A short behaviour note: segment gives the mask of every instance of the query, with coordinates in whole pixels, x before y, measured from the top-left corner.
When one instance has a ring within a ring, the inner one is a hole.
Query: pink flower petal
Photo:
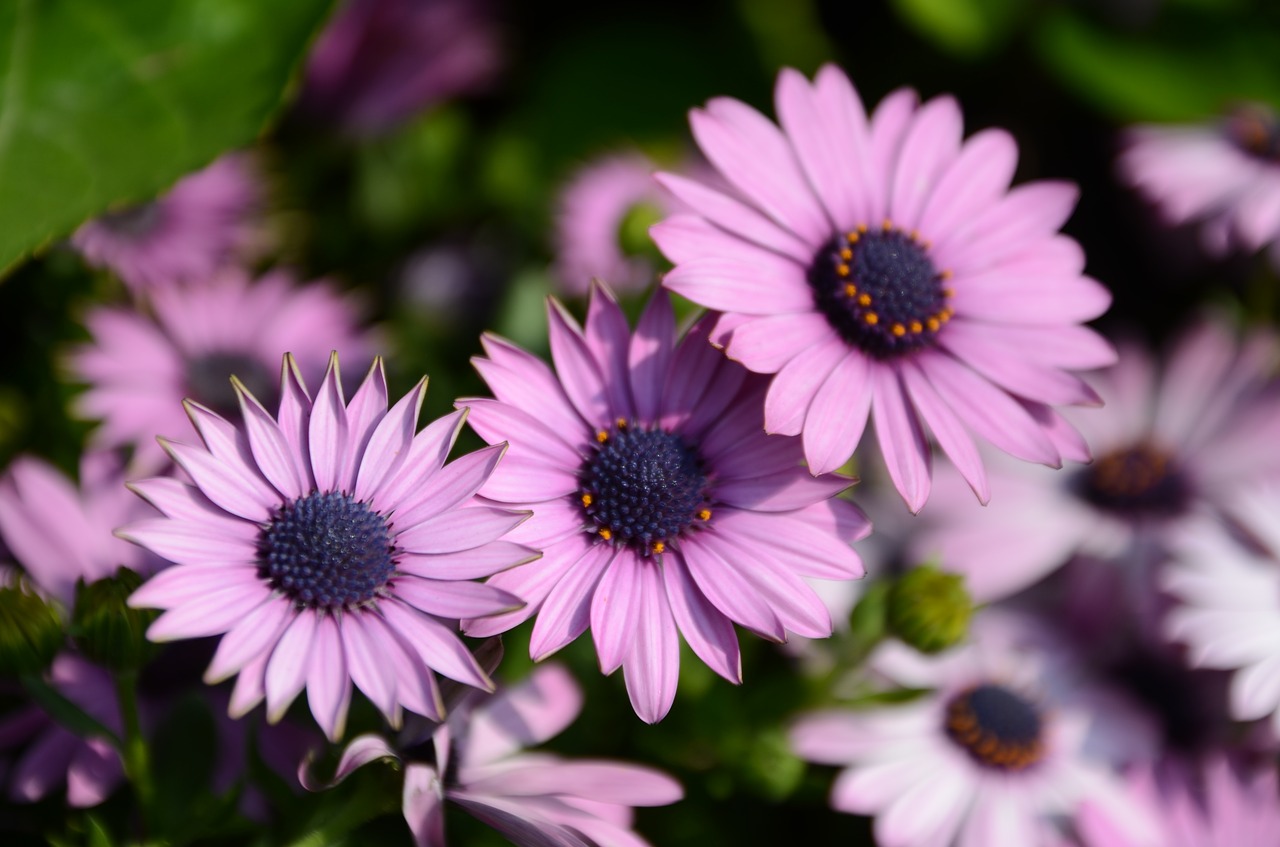
[[[630,381],[638,418],[644,422],[653,422],[659,418],[671,363],[674,356],[676,336],[675,318],[669,297],[664,294],[651,298],[631,338],[628,353]]]
[[[472,713],[468,734],[461,742],[464,748],[461,759],[473,767],[479,767],[514,754],[523,748],[540,744],[554,737],[571,725],[580,712],[583,704],[583,695],[572,675],[560,664],[548,663],[536,666],[526,679],[505,689],[502,694],[486,701]]]
[[[397,533],[396,545],[409,553],[436,554],[455,553],[476,548],[494,541],[528,518],[529,513],[484,506],[474,506],[466,508],[458,508]]]
[[[397,529],[402,532],[418,524],[435,519],[457,509],[472,498],[493,472],[507,449],[506,445],[500,443],[462,456],[445,466],[431,478],[429,484],[415,496],[410,495],[401,502],[394,516]]]
[[[807,262],[812,256],[814,250],[793,234],[752,208],[718,191],[675,174],[659,173],[655,178],[678,199],[717,227],[734,234],[763,249],[772,251],[800,262]],[[702,232],[701,219],[691,215],[673,215],[650,229],[651,236],[667,258],[677,263],[692,257],[691,247]]]
[[[861,351],[851,350],[840,358],[830,374],[817,390],[808,409],[801,435],[810,472],[816,475],[825,474],[837,469],[851,457],[861,438],[870,412],[873,393],[870,361]]]
[[[880,447],[891,478],[913,514],[918,513],[928,498],[931,478],[931,453],[913,409],[907,402],[905,390],[896,371],[890,367],[878,366],[872,372],[873,399],[872,414]]]
[[[782,623],[766,601],[730,562],[739,555],[736,549],[729,548],[717,539],[715,533],[704,533],[687,540],[682,546],[682,553],[690,574],[700,591],[712,605],[731,620],[767,639],[778,642],[785,641],[785,630]]]
[[[739,685],[742,681],[742,668],[738,641],[732,622],[713,605],[697,587],[680,554],[669,553],[664,555],[662,570],[668,602],[678,629],[695,654],[715,672],[731,682]]]
[[[394,636],[388,631],[377,614],[372,612],[356,612],[344,616],[340,633],[346,670],[352,681],[370,700],[392,727],[399,728],[401,721],[400,704],[397,699],[397,681],[387,661],[387,654],[396,649]],[[268,684],[268,701],[270,704],[270,688]]]
[[[162,439],[161,443],[180,467],[190,476],[200,490],[208,499],[227,512],[253,522],[263,523],[270,519],[272,510],[280,505],[280,495],[262,478],[249,473],[245,468],[237,468],[220,461],[203,449],[175,442],[167,442]]]
[[[990,500],[990,489],[984,464],[975,444],[963,424],[936,392],[925,376],[914,362],[907,362],[902,369],[901,375],[912,405],[944,451],[955,465],[972,489],[980,502],[984,505]]]
[[[603,387],[608,404],[614,415],[631,419],[635,417],[629,381],[628,352],[627,340],[630,332],[626,317],[612,294],[597,281],[592,283],[583,337],[599,368],[604,381]]]
[[[604,378],[596,359],[577,325],[557,301],[551,299],[548,304],[549,342],[556,371],[563,389],[577,411],[589,425],[598,427],[611,423],[614,416],[609,405]]]
[[[634,555],[619,555],[614,558],[601,577],[593,593],[590,604],[590,623],[602,674],[611,674],[622,664],[635,638],[639,612],[639,591],[640,569],[657,566],[651,562],[642,562]]]
[[[427,384],[425,376],[383,416],[370,436],[357,473],[353,493],[356,500],[369,502],[385,482],[396,475],[410,454],[422,405],[425,398]]]
[[[576,562],[564,570],[542,604],[533,628],[530,643],[530,654],[534,661],[541,661],[572,641],[586,630],[590,622],[591,600],[597,585],[615,554],[615,550],[610,544],[601,542],[590,545]]]
[[[959,106],[951,96],[939,96],[925,103],[917,112],[905,136],[895,166],[887,216],[899,228],[909,232],[918,228],[922,212],[940,177],[959,153],[963,129],[963,122]]]
[[[348,445],[338,477],[338,487],[345,491],[353,490],[371,438],[381,420],[388,414],[388,393],[382,359],[375,359],[356,393],[347,405],[346,414],[349,432]]]
[[[829,338],[800,353],[784,366],[770,383],[765,402],[765,428],[770,434],[800,435],[814,397],[848,350],[843,341],[837,338]]]
[[[541,555],[536,549],[507,541],[499,540],[469,550],[443,554],[424,554],[402,553],[397,555],[397,569],[408,574],[434,580],[466,580],[480,578],[533,561]]]
[[[707,308],[756,315],[803,313],[814,309],[813,293],[806,280],[804,267],[789,260],[778,258],[768,258],[762,254],[746,258],[698,258],[682,263],[664,276],[662,285]]]
[[[297,499],[307,491],[304,471],[296,463],[294,453],[276,421],[244,387],[238,380],[232,379],[239,402],[248,442],[258,469],[285,499]]]
[[[235,566],[255,563],[257,559],[256,539],[248,536],[247,530],[256,534],[256,526],[242,522],[231,532],[219,532],[219,527],[189,523],[168,518],[156,518],[137,522],[121,530],[121,536],[171,561],[186,565],[223,565],[228,571]]]
[[[483,690],[492,691],[495,686],[459,637],[433,618],[403,603],[392,601],[381,604],[382,611],[388,624],[400,633],[406,643],[415,649],[425,665],[445,676]]]
[[[254,609],[264,602],[274,602],[269,589],[261,582],[251,586],[234,585],[222,591],[210,592],[163,613],[147,630],[147,637],[155,642],[216,635],[226,632]]]
[[[963,145],[958,156],[952,161],[938,180],[918,223],[918,228],[926,238],[935,238],[934,234],[951,231],[963,223],[967,217],[995,202],[1008,188],[1015,171],[1018,156],[1016,142],[1005,130],[987,129],[974,134]]]
[[[306,682],[310,663],[310,656],[318,615],[314,611],[306,610],[297,615],[280,638],[265,666],[264,687],[268,709],[267,716],[269,722],[274,723],[282,719],[289,706],[302,690]]]
[[[326,615],[318,620],[310,650],[306,684],[309,707],[314,718],[331,742],[335,742],[343,735],[352,692],[352,688],[337,621],[334,616]],[[344,753],[344,761],[358,739]],[[337,772],[344,773],[341,762]]]
[[[624,660],[624,677],[630,701],[638,717],[651,724],[661,720],[668,712],[674,700],[679,676],[679,637],[658,569],[651,564],[641,562],[637,568],[636,595],[631,602],[636,604],[636,631],[632,634],[630,650]],[[671,797],[671,791],[658,791],[658,797]]]
[[[777,114],[808,181],[826,209],[828,218],[839,226],[847,226],[859,220],[864,207],[857,164],[865,155],[866,133],[865,116],[855,93],[847,82],[837,90],[833,90],[829,65],[820,72],[816,86],[812,89],[801,74],[791,68],[780,71],[775,89],[775,102]],[[803,262],[813,257],[797,257]]]
[[[350,430],[338,370],[336,352],[331,358],[324,380],[317,394],[311,412],[308,433],[310,460],[318,491],[327,492],[338,490],[344,481],[341,477],[350,446]]]
[[[586,426],[577,413],[552,370],[539,358],[492,334],[485,334],[481,340],[491,359],[473,358],[472,362],[497,399],[526,412],[554,433],[575,433]]]
[[[481,583],[424,579],[414,576],[406,576],[396,580],[394,589],[396,596],[424,612],[452,620],[484,617],[511,611],[522,607],[525,603],[521,598],[493,586]]]
[[[403,814],[418,847],[446,847],[444,828],[444,810],[441,781],[435,770],[427,766],[417,763],[408,765],[405,771],[402,804]]]
[[[729,358],[739,362],[756,373],[776,373],[801,352],[836,335],[826,318],[817,312],[798,314],[774,315],[749,320],[733,330],[726,352]]]

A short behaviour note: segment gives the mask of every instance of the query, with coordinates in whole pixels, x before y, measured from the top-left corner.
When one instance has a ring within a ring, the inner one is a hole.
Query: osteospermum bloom
[[[1077,673],[1064,673],[1064,664],[1042,650],[1038,638],[1023,640],[1007,620],[988,617],[975,623],[973,643],[927,658],[894,641],[883,644],[869,660],[869,667],[903,688],[932,689],[922,697],[889,708],[833,709],[801,717],[791,730],[791,746],[803,759],[845,767],[832,787],[831,805],[839,811],[875,816],[874,832],[881,847],[925,847],[1052,844],[1081,803],[1091,799],[1114,825],[1128,832],[1141,832],[1146,823],[1140,812],[1127,809],[1115,799],[1120,787],[1106,759],[1117,754],[1116,740],[1125,748],[1143,725],[1101,690],[1084,684]]]
[[[1251,105],[1239,109],[1222,120],[1203,124],[1172,126],[1146,125],[1128,129],[1117,163],[1120,176],[1154,202],[1167,222],[1174,225],[1200,221],[1204,244],[1209,251],[1218,255],[1239,247],[1252,252],[1270,245],[1273,259],[1280,259],[1280,120],[1265,106]]]
[[[617,291],[641,291],[654,280],[656,269],[651,259],[626,253],[621,239],[628,216],[646,207],[660,214],[674,210],[671,198],[663,193],[653,178],[654,165],[640,153],[622,153],[601,158],[576,171],[560,192],[556,221],[556,262],[554,271],[563,292],[576,295],[586,294],[592,279],[607,280]]]
[[[1188,658],[1193,666],[1235,671],[1228,694],[1232,716],[1243,721],[1270,717],[1273,729],[1280,733],[1280,529],[1276,525],[1276,515],[1280,513],[1280,487],[1272,485],[1245,490],[1232,500],[1230,512],[1236,523],[1230,530],[1211,516],[1199,515],[1183,527],[1177,556],[1162,576],[1162,586],[1180,602],[1166,617],[1166,635],[1188,646]],[[1247,547],[1237,535],[1241,530],[1248,535]]]
[[[1072,418],[1098,457],[1090,464],[1063,473],[998,459],[990,463],[992,489],[1001,499],[984,509],[976,507],[956,476],[940,477],[932,519],[913,540],[912,552],[922,559],[938,555],[947,568],[963,573],[976,600],[990,601],[1024,588],[1078,553],[1105,560],[1134,560],[1131,576],[1135,593],[1153,593],[1142,564],[1158,565],[1163,554],[1178,539],[1169,531],[1198,509],[1221,513],[1224,503],[1243,486],[1280,477],[1280,454],[1274,448],[1280,409],[1271,376],[1278,357],[1275,335],[1260,330],[1241,342],[1225,323],[1205,320],[1191,329],[1159,364],[1137,344],[1125,344],[1119,364],[1091,379],[1106,408],[1084,411]]]
[[[1105,814],[1099,814],[1087,803],[1078,819],[1078,829],[1083,847],[1139,847],[1150,842],[1165,847],[1236,847],[1240,845],[1267,844],[1280,832],[1280,795],[1274,766],[1253,773],[1239,772],[1220,754],[1205,762],[1200,768],[1172,761],[1157,766],[1138,768],[1128,778],[1128,802],[1149,810],[1158,832],[1154,842],[1136,837],[1134,833],[1116,828]]]
[[[186,431],[182,400],[189,397],[233,420],[240,409],[229,379],[233,374],[263,402],[274,402],[279,361],[286,351],[292,352],[306,378],[314,382],[322,375],[331,350],[349,361],[369,362],[371,341],[357,326],[355,303],[323,282],[296,285],[289,273],[276,271],[254,280],[240,270],[227,270],[203,286],[159,289],[151,293],[149,313],[123,307],[96,307],[84,317],[92,341],[73,350],[67,361],[72,375],[90,387],[74,401],[77,414],[103,421],[91,438],[102,447],[134,446],[139,467],[154,469],[165,460],[154,437]]]
[[[944,95],[919,106],[914,91],[900,90],[884,99],[869,118],[845,74],[827,65],[812,85],[793,69],[781,72],[775,95],[782,129],[740,101],[719,97],[689,116],[700,149],[739,195],[733,196],[667,173],[658,179],[698,215],[678,215],[654,227],[653,238],[677,267],[664,277],[664,285],[708,308],[725,311],[715,333],[730,357],[759,373],[774,375],[764,403],[768,432],[802,436],[809,467],[816,475],[833,470],[850,458],[871,418],[892,480],[914,512],[921,508],[929,495],[931,468],[928,429],[985,503],[989,489],[973,435],[1021,459],[1051,466],[1082,455],[1082,446],[1052,406],[1094,403],[1097,397],[1071,370],[1108,364],[1113,354],[1099,336],[1077,324],[1105,312],[1111,297],[1099,283],[1083,275],[1084,254],[1074,241],[1057,233],[1075,203],[1076,189],[1068,183],[1043,181],[1008,189],[1018,154],[1008,133],[989,128],[962,142],[962,117],[956,100]]]
[[[261,204],[261,192],[249,158],[239,153],[222,157],[202,170],[182,178],[165,194],[155,200],[113,211],[84,223],[72,237],[72,243],[90,264],[111,269],[134,293],[185,283],[202,283],[253,242],[255,213]]]
[[[666,775],[644,766],[601,760],[566,760],[551,754],[522,751],[554,737],[571,724],[582,708],[582,694],[567,670],[550,663],[534,669],[529,678],[488,698],[475,698],[450,712],[449,720],[435,728],[424,747],[430,753],[427,761],[406,760],[377,734],[354,738],[341,757],[332,785],[367,763],[380,759],[401,760],[404,773],[403,812],[419,847],[445,847],[444,800],[452,802],[522,847],[591,847],[595,845],[647,847],[648,843],[631,830],[634,806],[666,805],[680,800],[683,793],[678,783]],[[310,778],[305,761],[299,773],[303,784],[315,791],[327,786]]]
[[[279,415],[273,416],[237,382],[244,424],[238,428],[203,405],[186,403],[202,445],[164,441],[165,448],[193,483],[155,477],[132,487],[166,516],[120,529],[122,536],[178,563],[137,589],[129,604],[166,610],[147,631],[153,641],[222,635],[205,678],[211,684],[238,674],[229,711],[243,715],[266,697],[268,720],[277,721],[305,686],[313,716],[331,739],[342,735],[353,681],[395,726],[402,708],[434,718],[442,712],[435,673],[488,690],[493,685],[454,630],[455,621],[518,608],[519,599],[496,587],[468,581],[531,559],[536,551],[499,539],[527,515],[474,502],[474,492],[487,480],[506,445],[486,448],[444,464],[466,412],[443,417],[415,434],[426,379],[389,410],[382,364],[376,362],[349,403],[344,399],[335,356],[313,401],[294,362],[286,356]]]
[[[633,708],[648,723],[661,719],[671,707],[677,683],[680,633],[698,657],[731,682],[742,680],[735,623],[777,642],[789,633],[824,638],[833,630],[828,610],[802,576],[845,580],[863,575],[861,561],[848,543],[868,534],[870,525],[854,504],[834,497],[852,482],[837,475],[814,479],[803,466],[798,440],[765,435],[761,422],[764,384],[706,342],[711,317],[678,338],[668,296],[654,296],[633,335],[619,306],[603,287],[594,288],[584,331],[553,300],[549,309],[550,343],[555,372],[534,356],[492,335],[483,340],[488,357],[473,360],[497,399],[470,399],[472,427],[488,442],[510,441],[510,453],[481,492],[484,497],[535,512],[513,537],[545,551],[542,560],[496,575],[489,583],[523,597],[529,605],[516,612],[465,624],[469,635],[493,635],[537,614],[529,647],[534,660],[545,658],[591,628],[603,673],[622,667]]]

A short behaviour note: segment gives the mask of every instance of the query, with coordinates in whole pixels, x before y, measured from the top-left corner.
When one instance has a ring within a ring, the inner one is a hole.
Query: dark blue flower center
[[[313,493],[285,504],[262,530],[258,540],[259,567],[261,575],[300,605],[309,608],[350,609],[370,602],[391,577],[395,568],[389,528],[385,519],[367,505],[342,492]]]
[[[806,276],[814,291],[817,307],[846,342],[877,358],[885,359],[903,355],[931,344],[936,333],[954,314],[947,302],[951,292],[942,284],[949,274],[938,271],[928,254],[927,245],[914,233],[902,233],[887,222],[881,229],[868,230],[865,226],[832,238],[819,250]]]
[[[613,543],[630,545],[645,555],[659,554],[696,520],[707,521],[710,517],[706,499],[707,478],[697,454],[678,436],[660,429],[648,429],[620,422],[610,430],[597,433],[598,448],[585,464],[581,473],[581,504],[602,538]]]
[[[1170,454],[1149,444],[1141,443],[1108,454],[1096,460],[1087,468],[1078,473],[1075,482],[1075,489],[1079,497],[1097,508],[1129,519],[1177,517],[1188,509],[1193,494],[1190,481]]]
[[[129,238],[138,239],[151,233],[157,228],[161,220],[161,208],[155,201],[127,207],[104,214],[99,219],[100,223],[115,234]]]
[[[1042,718],[1036,706],[1020,695],[1003,686],[989,683],[975,686],[953,697],[946,706],[946,734],[976,761],[985,766],[1002,770],[1021,770],[1039,761],[1043,755]]]
[[[186,391],[188,397],[217,412],[228,419],[235,420],[239,417],[239,402],[229,379],[235,375],[250,393],[269,409],[277,393],[278,377],[274,377],[262,363],[255,358],[246,354],[233,352],[213,352],[188,360],[186,367]]]
[[[1252,157],[1274,164],[1280,164],[1280,120],[1268,109],[1258,106],[1252,106],[1239,109],[1228,115],[1224,123],[1224,130],[1227,137],[1237,148]]]

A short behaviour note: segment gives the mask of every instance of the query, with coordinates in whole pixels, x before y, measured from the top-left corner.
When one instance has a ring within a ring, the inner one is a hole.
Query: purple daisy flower
[[[1131,598],[1153,597],[1142,563],[1155,566],[1176,538],[1169,531],[1197,510],[1221,511],[1222,505],[1238,488],[1266,479],[1280,479],[1280,455],[1274,448],[1280,406],[1271,377],[1277,358],[1277,340],[1271,333],[1258,331],[1241,343],[1223,322],[1202,321],[1178,341],[1160,366],[1138,345],[1124,345],[1119,364],[1092,379],[1107,407],[1072,417],[1098,457],[1089,465],[1063,473],[1009,461],[991,460],[990,488],[1001,496],[998,504],[978,509],[956,475],[940,475],[934,512],[910,545],[917,560],[938,556],[947,568],[964,574],[971,593],[979,601],[995,600],[1030,585],[1077,554],[1133,562]]]
[[[169,478],[146,479],[131,486],[165,515],[118,531],[124,537],[178,563],[141,586],[129,600],[133,606],[166,609],[147,632],[155,641],[223,635],[205,677],[210,684],[239,674],[229,709],[234,716],[246,713],[266,697],[268,720],[277,722],[305,686],[313,717],[332,740],[342,735],[353,681],[395,726],[403,708],[437,719],[442,711],[435,673],[488,690],[493,685],[454,630],[455,621],[516,609],[522,601],[500,588],[469,581],[532,559],[537,552],[500,538],[528,515],[475,502],[474,492],[486,481],[506,447],[498,444],[444,464],[466,413],[454,412],[415,434],[426,379],[390,409],[381,361],[376,362],[349,403],[343,399],[336,354],[313,401],[293,360],[286,355],[279,415],[273,416],[237,382],[244,424],[238,428],[206,407],[188,401],[187,410],[204,444],[162,443],[193,484]]]
[[[1201,221],[1204,246],[1217,256],[1239,247],[1251,252],[1270,245],[1273,260],[1280,262],[1280,120],[1266,107],[1256,103],[1239,109],[1220,121],[1198,125],[1170,126],[1149,125],[1130,128],[1125,135],[1125,146],[1116,163],[1121,177],[1154,202],[1167,222],[1174,225]]]
[[[153,201],[113,211],[84,223],[72,237],[72,243],[91,265],[112,269],[135,294],[176,284],[204,282],[255,239],[253,219],[262,202],[260,187],[249,157],[240,153],[221,157],[206,168],[180,179],[166,194]]]
[[[1156,822],[1156,831],[1148,838],[1116,828],[1111,820],[1087,804],[1078,818],[1078,828],[1084,847],[1142,847],[1153,844],[1162,847],[1239,847],[1245,845],[1270,843],[1280,831],[1280,795],[1274,766],[1250,774],[1238,772],[1223,756],[1217,755],[1197,769],[1183,763],[1171,762],[1135,770],[1128,779],[1129,803],[1150,810],[1150,818]]]
[[[601,158],[578,170],[562,189],[559,197],[555,236],[557,257],[554,271],[563,292],[575,296],[585,295],[593,278],[608,281],[618,292],[641,291],[654,280],[656,272],[653,262],[642,257],[626,255],[620,242],[620,231],[628,215],[639,206],[650,206],[663,213],[675,212],[677,206],[659,187],[653,177],[654,165],[640,153],[620,153]]]
[[[445,847],[443,801],[450,800],[521,847],[647,847],[648,843],[632,831],[632,807],[667,805],[683,798],[681,786],[665,774],[643,766],[600,760],[565,760],[551,754],[522,752],[523,748],[542,743],[566,729],[581,711],[582,695],[571,675],[555,663],[535,668],[529,678],[486,699],[477,698],[450,713],[448,721],[438,726],[430,736],[431,761],[404,761],[404,815],[419,847]],[[319,784],[307,774],[308,761],[298,773],[305,786],[315,791],[337,783],[364,764],[381,759],[401,760],[401,756],[380,736],[366,735],[354,739],[344,752],[332,783]]]
[[[79,736],[59,724],[40,708],[31,707],[0,720],[0,749],[29,745],[17,758],[8,778],[10,798],[17,802],[37,802],[65,782],[68,804],[73,807],[94,806],[104,801],[124,779],[123,763],[112,744],[105,738]],[[63,653],[55,659],[46,677],[47,682],[86,713],[117,734],[123,734],[123,723],[118,704],[115,682],[110,672],[72,653]]]
[[[875,816],[875,838],[882,847],[988,847],[992,845],[1049,845],[1084,800],[1092,799],[1109,819],[1127,831],[1141,831],[1146,818],[1116,800],[1120,787],[1107,760],[1153,750],[1155,733],[1145,726],[1146,743],[1134,745],[1134,733],[1145,734],[1140,716],[1119,706],[1105,689],[1084,685],[1077,669],[1071,669],[1035,635],[1026,639],[1026,624],[989,613],[975,622],[973,643],[927,658],[894,641],[882,645],[869,661],[869,667],[901,687],[932,689],[927,695],[890,708],[834,709],[801,717],[790,732],[793,749],[806,760],[845,767],[832,788],[831,803],[838,811]]]
[[[714,317],[707,317],[679,338],[668,296],[653,297],[633,336],[612,294],[594,287],[584,332],[555,300],[549,307],[550,343],[555,372],[536,357],[495,336],[483,339],[488,357],[473,361],[497,399],[469,400],[471,425],[487,442],[510,441],[510,453],[480,493],[486,498],[535,512],[513,537],[545,551],[542,560],[496,575],[489,583],[523,597],[529,605],[516,612],[464,624],[469,635],[496,635],[537,614],[530,645],[532,658],[542,660],[592,628],[602,673],[622,667],[633,709],[647,723],[662,719],[674,701],[681,634],[697,656],[730,682],[742,681],[735,622],[773,641],[783,641],[789,631],[807,637],[828,637],[833,627],[826,606],[802,577],[849,579],[864,575],[860,559],[848,544],[867,535],[871,526],[853,503],[833,498],[853,482],[842,476],[814,478],[802,467],[799,440],[765,435],[760,417],[765,384],[705,342]]]
[[[488,85],[501,65],[502,55],[490,3],[477,0],[347,0],[317,41],[307,64],[301,107],[326,118],[359,135],[386,131],[432,104],[457,95],[477,92]]]
[[[90,385],[74,402],[77,414],[103,421],[91,437],[99,447],[134,446],[136,464],[153,471],[166,461],[154,438],[158,434],[170,435],[186,429],[181,402],[189,397],[235,421],[240,406],[228,380],[233,374],[262,401],[273,403],[280,359],[287,350],[293,353],[307,380],[318,381],[332,350],[349,361],[367,362],[371,357],[371,339],[356,327],[356,304],[323,282],[297,286],[290,275],[279,270],[254,281],[241,271],[225,271],[203,286],[160,289],[152,292],[150,314],[122,307],[94,307],[84,319],[93,340],[72,351],[67,363],[73,377]]]
[[[1057,232],[1077,200],[1075,187],[1067,183],[1044,181],[1008,189],[1018,157],[1014,140],[1000,129],[983,130],[962,143],[962,117],[956,100],[944,95],[919,106],[914,91],[898,90],[883,101],[869,118],[845,73],[826,65],[811,86],[796,70],[781,72],[775,97],[782,128],[738,100],[718,97],[689,117],[697,144],[737,193],[721,192],[671,174],[658,175],[661,182],[698,214],[676,216],[654,227],[652,236],[675,266],[663,284],[703,306],[725,312],[713,336],[733,358],[755,372],[774,375],[764,402],[768,432],[802,436],[806,458],[814,475],[837,469],[851,456],[871,418],[893,482],[914,513],[930,495],[931,457],[926,428],[967,479],[981,501],[988,500],[988,485],[974,435],[1019,458],[1056,467],[1077,448],[1074,434],[1052,406],[1097,403],[1094,392],[1070,371],[1110,363],[1108,345],[1079,323],[1102,315],[1111,301],[1106,289],[1082,273],[1085,258],[1077,243]]]
[[[1167,636],[1189,646],[1188,659],[1193,666],[1235,671],[1229,691],[1230,713],[1239,720],[1270,718],[1273,731],[1280,733],[1280,529],[1275,522],[1280,511],[1280,489],[1273,485],[1249,489],[1235,497],[1229,508],[1236,525],[1228,528],[1213,516],[1200,514],[1184,525],[1177,556],[1162,576],[1163,587],[1179,601],[1165,621]],[[1239,542],[1242,530],[1249,546]]]

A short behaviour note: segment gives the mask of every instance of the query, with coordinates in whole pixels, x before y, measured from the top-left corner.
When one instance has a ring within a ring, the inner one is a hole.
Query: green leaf
[[[105,738],[119,750],[122,742],[117,734],[93,717],[38,676],[29,675],[22,677],[22,684],[33,700],[57,722],[75,734],[84,737],[98,737]]]
[[[148,199],[186,173],[204,166],[223,150],[252,142],[274,111],[311,36],[328,10],[331,0],[292,0],[286,3],[237,0],[8,0],[0,4],[0,225],[0,269],[8,266],[111,205]]]
[[[1011,32],[1027,5],[1025,0],[893,0],[899,14],[922,34],[944,49],[961,56],[976,56],[995,48]]]
[[[1280,37],[1273,28],[1250,25],[1248,18],[1190,12],[1165,14],[1156,30],[1139,34],[1126,34],[1091,23],[1078,13],[1063,9],[1047,16],[1036,37],[1037,53],[1067,86],[1120,121],[1202,121],[1243,100],[1253,100],[1280,107]]]

